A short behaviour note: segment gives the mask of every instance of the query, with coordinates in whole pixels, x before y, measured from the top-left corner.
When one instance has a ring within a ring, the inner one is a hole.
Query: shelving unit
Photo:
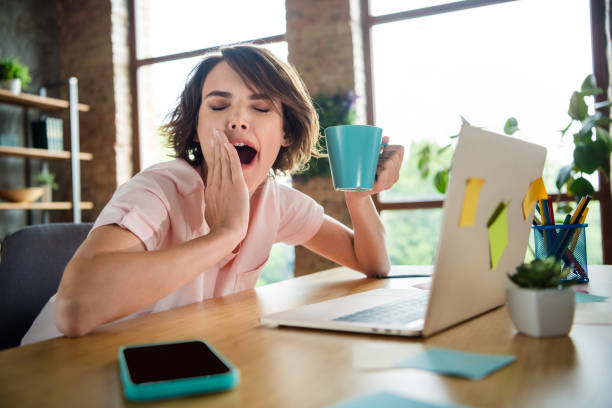
[[[28,109],[33,108],[45,112],[49,112],[61,110],[69,110],[70,116],[70,151],[56,151],[27,147],[18,147],[0,146],[0,156],[14,156],[28,159],[51,160],[71,160],[72,187],[72,202],[50,202],[18,203],[0,202],[0,210],[73,210],[73,222],[81,223],[81,210],[93,209],[93,202],[81,202],[80,160],[86,161],[94,159],[91,153],[80,152],[79,117],[79,112],[88,112],[91,108],[85,104],[78,103],[78,79],[72,76],[68,81],[69,93],[70,97],[68,101],[25,93],[15,94],[7,90],[0,89],[0,103],[20,106],[24,108],[24,118],[28,117]],[[28,129],[29,123],[24,123],[24,130],[28,142]]]
[[[46,149],[18,147],[0,146],[0,155],[5,156],[14,156],[41,159],[71,159],[71,151],[51,151]],[[79,159],[82,160],[89,161],[93,159],[93,155],[91,153],[79,152]]]

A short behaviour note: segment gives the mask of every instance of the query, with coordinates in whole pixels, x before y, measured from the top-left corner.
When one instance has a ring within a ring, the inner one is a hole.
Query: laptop
[[[443,207],[442,223],[429,291],[414,287],[407,289],[381,288],[262,316],[260,321],[265,324],[342,331],[426,337],[505,304],[506,275],[524,261],[534,210],[524,219],[522,203],[531,183],[542,175],[546,154],[544,147],[470,126],[465,124],[461,130],[453,159],[447,192]],[[507,220],[507,244],[503,248],[503,236],[495,242],[502,242],[503,252],[492,261],[487,223],[502,202],[507,204],[505,209]],[[468,179],[484,179],[479,192],[473,226],[459,226]]]

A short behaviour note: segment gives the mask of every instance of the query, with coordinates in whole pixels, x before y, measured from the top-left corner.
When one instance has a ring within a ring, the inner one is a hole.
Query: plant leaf
[[[602,116],[599,120],[596,121],[596,126],[604,127],[605,128],[609,127],[610,124],[612,124],[612,119],[606,116]]]
[[[574,195],[579,199],[584,196],[589,195],[593,196],[595,192],[592,185],[589,181],[582,177],[576,179],[570,184],[569,188],[570,192]]]
[[[608,154],[609,156],[612,151],[612,139],[609,133],[606,129],[597,126],[596,131],[596,140],[601,140],[606,144],[607,148],[607,156]]]
[[[596,159],[599,163],[598,168],[602,170],[608,178],[610,169],[610,157],[609,146],[605,140],[601,138],[597,138],[591,145],[594,149],[596,153]]]
[[[450,148],[451,148],[452,145],[451,144],[447,144],[446,146],[439,148],[437,153],[440,154],[444,153],[444,152]]]
[[[572,95],[570,101],[570,105],[568,111],[569,115],[572,119],[581,121],[585,119],[587,115],[588,108],[584,100],[584,95],[580,93],[575,91]]]
[[[593,115],[591,115],[587,117],[583,122],[582,120],[582,126],[579,132],[581,135],[585,135],[590,133],[591,129],[594,127],[597,122],[603,118],[603,115],[599,112],[597,112]]]
[[[438,191],[442,194],[446,193],[447,186],[448,184],[449,168],[438,171],[435,175],[434,178],[434,185]]]
[[[580,142],[576,144],[573,155],[574,157],[574,162],[578,170],[588,174],[592,174],[599,166],[599,159],[597,150],[593,142]]]
[[[560,130],[561,134],[562,139],[563,137],[567,131],[568,131],[571,126],[573,122],[574,121],[570,121],[570,122],[564,129]]]
[[[574,163],[571,163],[571,164],[564,166],[560,168],[556,179],[556,186],[560,192],[562,188],[570,177],[573,169],[574,167]]]
[[[589,74],[585,79],[582,84],[581,89],[581,93],[586,96],[592,96],[601,94],[603,91],[597,85],[595,77],[593,74]]]
[[[594,103],[594,107],[596,110],[612,106],[612,102],[608,101],[603,101],[599,102]]]
[[[504,126],[504,133],[508,135],[512,135],[514,133],[518,130],[519,130],[518,126],[518,122],[516,118],[512,117],[511,117],[509,118],[508,118]]]

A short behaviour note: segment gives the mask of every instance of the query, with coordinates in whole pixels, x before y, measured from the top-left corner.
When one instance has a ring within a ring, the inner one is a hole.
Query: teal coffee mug
[[[343,125],[325,128],[326,143],[334,188],[337,190],[356,191],[372,189],[374,182],[382,140],[382,129],[378,127],[362,125]]]

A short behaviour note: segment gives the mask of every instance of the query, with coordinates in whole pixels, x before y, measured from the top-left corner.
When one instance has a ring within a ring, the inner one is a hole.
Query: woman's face
[[[201,146],[209,146],[214,128],[224,132],[230,143],[234,145],[240,157],[244,178],[251,196],[265,180],[268,173],[276,159],[281,146],[287,146],[288,142],[284,138],[283,123],[279,101],[269,99],[255,90],[251,90],[240,77],[225,61],[221,61],[209,73],[204,83],[202,91],[202,103],[199,111],[198,122],[198,136]]]

